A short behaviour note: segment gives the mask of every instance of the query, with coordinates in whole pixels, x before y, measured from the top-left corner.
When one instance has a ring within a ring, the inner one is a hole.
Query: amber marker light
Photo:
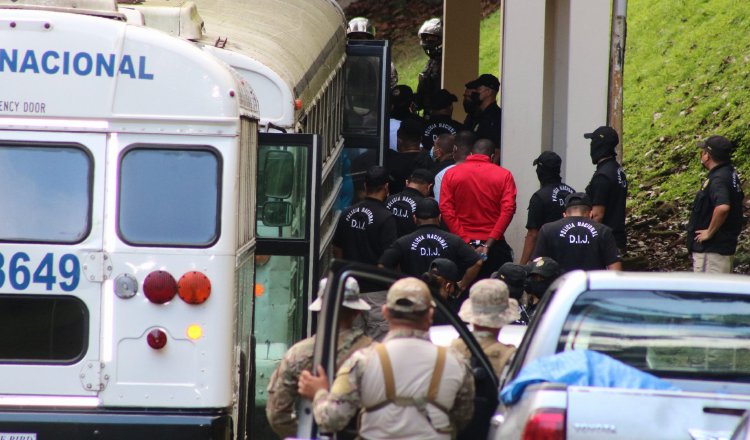
[[[196,340],[200,339],[203,335],[203,330],[201,326],[197,324],[193,324],[189,326],[188,327],[186,331],[187,337],[192,340]]]
[[[203,273],[196,271],[192,271],[184,274],[180,279],[177,285],[178,294],[182,300],[189,304],[196,305],[204,303],[209,297],[211,293],[211,284],[209,279]]]

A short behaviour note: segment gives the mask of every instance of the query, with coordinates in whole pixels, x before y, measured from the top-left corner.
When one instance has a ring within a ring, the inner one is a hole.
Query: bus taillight
[[[150,347],[157,350],[163,348],[167,343],[167,336],[165,331],[159,328],[152,330],[148,333],[147,338],[147,342]]]
[[[177,284],[174,278],[168,272],[159,270],[150,273],[145,279],[143,283],[143,290],[145,295],[152,303],[159,304],[163,304],[171,300],[177,292]]]
[[[178,294],[186,303],[195,305],[204,303],[209,298],[211,291],[211,285],[210,281],[202,272],[192,271],[184,274],[180,279],[177,285]]]

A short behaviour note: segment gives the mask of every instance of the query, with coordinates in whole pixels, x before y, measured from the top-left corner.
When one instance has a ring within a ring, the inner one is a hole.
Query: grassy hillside
[[[735,156],[740,171],[747,171],[750,161],[748,157],[750,97],[747,78],[750,73],[750,40],[747,36],[750,29],[750,2],[735,0],[686,0],[665,2],[654,0],[630,0],[629,10],[624,92],[624,138],[625,158],[633,185],[631,210],[651,209],[662,204],[684,203],[685,196],[691,199],[703,175],[695,145],[697,140],[713,134],[722,134],[736,141],[740,147]]]

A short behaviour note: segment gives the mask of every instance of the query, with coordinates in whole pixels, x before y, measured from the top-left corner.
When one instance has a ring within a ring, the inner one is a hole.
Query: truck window
[[[3,220],[0,224],[0,240],[16,242],[78,243],[89,234],[92,184],[92,160],[82,146],[46,144],[11,143],[0,141],[0,193],[0,206],[3,212]]]
[[[208,247],[218,239],[220,222],[219,215],[221,163],[217,153],[207,148],[169,148],[161,146],[137,146],[126,151],[121,158],[118,219],[118,231],[124,242],[134,245],[189,247]]]
[[[589,291],[578,297],[564,325],[557,351],[585,349],[601,352],[634,367],[662,377],[712,377],[717,379],[750,381],[750,319],[750,297],[727,294],[652,291]]]

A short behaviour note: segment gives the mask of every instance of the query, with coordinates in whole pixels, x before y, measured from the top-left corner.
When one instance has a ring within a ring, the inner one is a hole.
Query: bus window
[[[126,151],[121,160],[118,223],[119,236],[127,243],[135,245],[148,245],[208,247],[219,238],[220,177],[221,171],[219,157],[213,151],[206,149],[182,149],[139,146]]]
[[[346,74],[347,85],[345,106],[346,110],[346,116],[344,122],[344,129],[346,133],[354,133],[372,135],[378,132],[379,97],[378,88],[380,80],[381,61],[379,57],[360,57],[348,59],[346,67]]]
[[[259,152],[257,211],[257,237],[269,238],[300,239],[306,238],[306,226],[308,222],[306,211],[308,187],[308,146],[290,146],[260,145]]]
[[[88,313],[85,305],[80,299],[69,296],[25,295],[3,295],[0,299],[0,362],[7,363],[21,362],[74,363],[86,353],[88,337]]]
[[[0,194],[0,205],[3,211],[3,220],[0,224],[0,241],[74,243],[82,241],[89,234],[92,184],[92,169],[91,158],[82,148],[68,145],[15,144],[0,142]]]

